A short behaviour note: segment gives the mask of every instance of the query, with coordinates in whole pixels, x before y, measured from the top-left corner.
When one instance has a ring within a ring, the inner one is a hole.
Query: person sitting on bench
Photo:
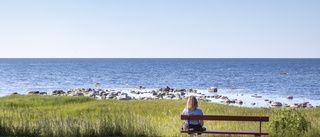
[[[182,115],[203,115],[203,111],[202,110],[198,108],[198,102],[195,96],[190,96],[188,99],[187,104],[182,113]],[[202,120],[190,120],[188,124],[188,120],[185,120],[182,126],[183,131],[184,130],[199,131],[204,131],[205,129],[204,127],[203,129],[204,121]]]

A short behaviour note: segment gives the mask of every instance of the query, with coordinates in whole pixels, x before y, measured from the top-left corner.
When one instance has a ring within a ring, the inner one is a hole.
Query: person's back
[[[198,103],[197,99],[194,96],[190,96],[188,99],[186,107],[183,111],[182,114],[185,115],[203,115],[203,113],[201,109],[198,109]],[[185,120],[182,128],[184,129],[182,130],[189,130],[189,127],[191,130],[195,130],[202,131],[203,129],[202,127],[204,124],[203,120],[189,120],[191,121]]]

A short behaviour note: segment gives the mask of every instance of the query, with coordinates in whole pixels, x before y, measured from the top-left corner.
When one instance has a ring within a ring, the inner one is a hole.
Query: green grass
[[[128,101],[108,100],[98,100],[88,97],[45,96],[37,95],[15,95],[0,97],[0,136],[78,136],[168,136],[187,136],[187,134],[180,134],[180,128],[183,122],[180,118],[180,115],[186,103],[186,100],[132,100]],[[273,108],[243,108],[210,103],[200,101],[200,107],[205,114],[234,115],[259,115],[270,116],[271,119],[281,115],[281,111],[276,114]],[[207,129],[242,130],[258,130],[260,123],[252,122],[233,122],[205,121],[205,125]],[[307,120],[311,122],[311,129],[304,136],[309,137],[320,136],[320,112],[318,107],[313,109],[300,109],[298,110],[306,116]],[[276,134],[269,131],[271,137]],[[265,131],[267,123],[263,125]],[[213,136],[211,135],[201,135],[204,136]],[[213,135],[217,137],[222,135]]]

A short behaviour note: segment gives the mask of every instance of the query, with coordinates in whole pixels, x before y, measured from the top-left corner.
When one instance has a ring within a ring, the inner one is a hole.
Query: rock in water
[[[208,89],[208,92],[217,92],[219,90],[215,87],[212,87]]]

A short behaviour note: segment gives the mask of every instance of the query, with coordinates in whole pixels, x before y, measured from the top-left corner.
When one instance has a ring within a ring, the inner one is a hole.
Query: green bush
[[[310,127],[310,122],[307,121],[304,115],[297,110],[295,109],[290,108],[286,109],[275,109],[274,112],[276,113],[277,117],[274,118],[269,122],[267,127],[270,131],[272,133],[271,136],[279,136],[283,137],[287,136],[289,137],[296,136],[294,137],[302,136],[308,131],[311,126]]]

